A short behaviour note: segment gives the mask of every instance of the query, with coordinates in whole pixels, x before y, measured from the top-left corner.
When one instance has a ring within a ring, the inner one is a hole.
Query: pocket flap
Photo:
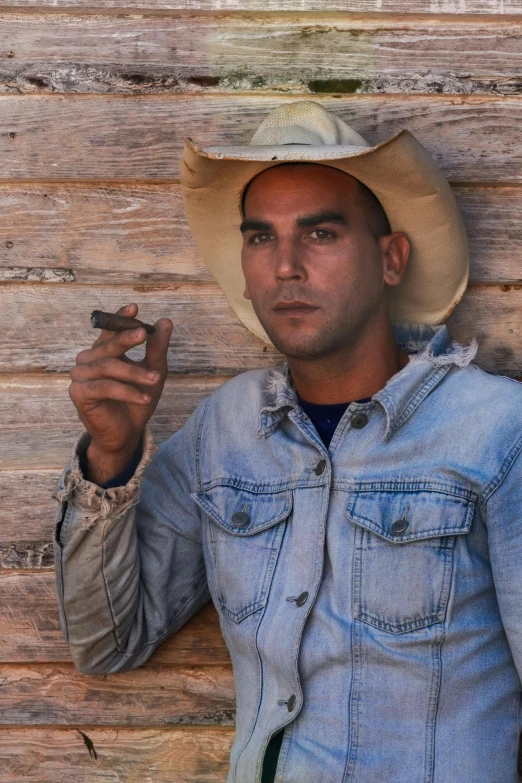
[[[442,536],[468,533],[472,522],[475,501],[468,492],[460,494],[432,490],[410,491],[361,491],[352,493],[346,514],[354,523],[372,532],[393,543],[402,543]]]
[[[288,490],[275,493],[257,493],[231,486],[219,485],[204,491],[192,494],[193,498],[203,511],[207,514],[222,528],[228,532],[240,536],[249,536],[267,529],[288,517],[292,509],[292,493]]]

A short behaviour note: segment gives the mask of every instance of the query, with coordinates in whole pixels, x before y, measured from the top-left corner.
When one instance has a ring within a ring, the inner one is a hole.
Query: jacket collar
[[[445,325],[434,327],[416,324],[393,324],[397,343],[411,356],[408,364],[391,378],[381,390],[375,394],[367,405],[380,404],[385,412],[386,424],[383,440],[388,440],[411,416],[430,392],[445,376],[453,366],[465,367],[474,359],[478,346],[474,337],[468,347],[452,341]],[[273,433],[282,419],[298,406],[297,396],[291,381],[288,363],[270,370],[267,387],[264,391],[264,404],[260,412],[258,437],[267,437]]]

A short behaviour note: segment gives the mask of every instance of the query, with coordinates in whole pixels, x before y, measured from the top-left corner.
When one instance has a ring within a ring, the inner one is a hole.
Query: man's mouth
[[[289,316],[296,316],[309,314],[318,308],[300,300],[294,300],[292,301],[281,301],[276,304],[273,309],[278,315]]]

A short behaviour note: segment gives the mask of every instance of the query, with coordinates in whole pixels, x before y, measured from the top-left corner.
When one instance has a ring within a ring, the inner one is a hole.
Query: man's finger
[[[110,338],[104,342],[94,344],[91,348],[80,352],[76,358],[76,364],[85,364],[112,356],[124,357],[122,355],[132,348],[145,342],[147,335],[145,328],[141,327],[134,330],[126,330],[120,333],[108,332]]]
[[[173,324],[171,320],[167,318],[161,318],[154,324],[156,331],[147,337],[146,350],[144,359],[144,363],[147,368],[151,370],[156,370],[164,374],[167,372],[167,352],[169,343],[173,328]]]
[[[149,403],[151,399],[151,395],[149,391],[142,391],[131,384],[123,383],[110,379],[98,379],[87,381],[73,381],[69,387],[69,394],[73,403],[82,405],[86,402],[100,402],[104,400],[112,400],[141,405],[145,405]]]
[[[160,373],[157,371],[152,371],[137,364],[124,362],[118,357],[109,357],[97,360],[90,363],[82,363],[74,365],[70,372],[72,381],[81,381],[94,380],[102,378],[107,378],[130,383],[136,385],[142,385],[150,387],[160,380]]]
[[[138,307],[135,303],[131,303],[120,307],[117,311],[117,315],[122,315],[130,317],[136,317],[138,311]],[[98,337],[93,344],[93,347],[101,343],[106,341],[116,333],[108,330],[101,330]]]

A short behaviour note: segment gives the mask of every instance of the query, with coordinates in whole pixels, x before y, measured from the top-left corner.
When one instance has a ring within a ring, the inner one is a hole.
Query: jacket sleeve
[[[522,451],[518,451],[517,457],[509,459],[509,468],[500,472],[485,503],[490,559],[497,599],[502,621],[521,683],[522,681]]]
[[[85,432],[75,444],[72,460],[63,471],[55,497],[59,503],[56,516],[55,547],[56,582],[61,626],[77,669],[88,674],[103,674],[134,668],[142,664],[163,640],[178,629],[210,599],[206,578],[199,511],[190,494],[196,491],[196,468],[197,438],[208,400],[201,403],[183,427],[156,450],[149,429],[145,434],[142,458],[134,474],[125,486],[104,489],[84,479],[80,469],[79,456],[90,440]]]

